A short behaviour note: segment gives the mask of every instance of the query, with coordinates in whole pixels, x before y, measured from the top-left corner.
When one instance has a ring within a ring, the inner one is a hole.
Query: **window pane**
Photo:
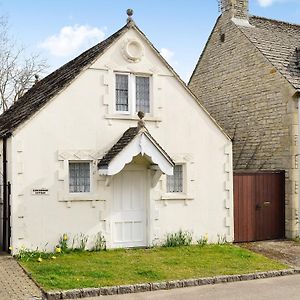
[[[170,175],[172,176],[167,175],[167,192],[174,193],[179,192],[183,192],[183,169],[182,165],[176,165],[174,166],[173,175]]]
[[[116,74],[116,111],[128,111],[128,75]]]
[[[89,162],[85,163],[71,163],[70,161],[69,166],[69,192],[72,193],[77,193],[90,192],[90,164]]]
[[[136,79],[136,112],[141,111],[145,113],[149,113],[150,111],[150,96],[149,81],[149,77],[143,77],[137,76]]]

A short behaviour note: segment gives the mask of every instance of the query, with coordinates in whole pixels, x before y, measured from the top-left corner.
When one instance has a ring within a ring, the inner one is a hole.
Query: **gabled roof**
[[[73,81],[79,74],[82,70],[91,64],[116,40],[130,27],[127,23],[125,26],[105,40],[86,51],[61,67],[38,82],[7,110],[0,117],[0,137],[10,134],[15,129],[22,123],[28,119],[41,108],[51,99],[59,93]]]
[[[0,116],[0,138],[8,136],[20,125],[36,113],[49,101],[58,94],[72,82],[80,73],[82,71],[94,62],[122,35],[129,29],[133,28],[139,33],[158,56],[161,61],[170,71],[202,109],[209,118],[224,135],[227,139],[231,140],[229,136],[210,114],[175,71],[162,56],[160,53],[148,39],[144,33],[135,25],[134,21],[130,20],[125,26],[105,40],[86,51],[71,61],[67,63],[37,83],[28,91],[6,111]]]
[[[148,130],[144,127],[140,128],[136,127],[131,127],[127,129],[121,137],[99,161],[98,165],[101,175],[113,175],[118,172],[123,168],[126,163],[130,162],[133,156],[140,154],[147,154],[151,158],[152,162],[158,164],[160,168],[164,171],[168,171],[174,166],[174,162],[167,153],[151,135]],[[129,152],[123,157],[121,157],[121,161],[117,163],[117,167],[113,166],[110,170],[110,166],[114,160],[118,158],[121,153],[126,149],[130,148],[129,145],[135,142],[139,135],[141,137]],[[165,164],[160,163],[162,157],[165,162]],[[157,157],[157,153],[159,153],[160,158]],[[148,140],[143,140],[143,136],[147,139]],[[170,167],[166,169],[165,165]]]
[[[252,16],[248,18],[250,23],[254,27],[246,26],[237,26],[255,46],[272,64],[286,79],[296,90],[300,91],[300,61],[298,66],[297,63],[297,55],[296,48],[300,46],[300,25],[291,24],[279,21],[264,18],[255,16]]]

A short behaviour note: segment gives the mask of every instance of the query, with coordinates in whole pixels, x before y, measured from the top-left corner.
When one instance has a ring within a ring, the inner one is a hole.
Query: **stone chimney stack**
[[[248,20],[249,6],[249,0],[218,0],[220,1],[220,3],[222,14],[230,14],[231,18],[241,19]]]

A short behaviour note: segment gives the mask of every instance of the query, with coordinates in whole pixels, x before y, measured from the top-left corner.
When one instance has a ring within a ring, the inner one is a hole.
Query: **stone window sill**
[[[185,193],[166,193],[161,196],[161,200],[193,200],[194,198],[189,195]]]
[[[137,121],[139,120],[138,116],[134,115],[126,114],[106,114],[105,117],[105,119],[114,120],[112,119],[123,120],[130,120]],[[146,115],[143,120],[147,122],[160,122],[162,121],[161,118],[150,116],[148,116]]]

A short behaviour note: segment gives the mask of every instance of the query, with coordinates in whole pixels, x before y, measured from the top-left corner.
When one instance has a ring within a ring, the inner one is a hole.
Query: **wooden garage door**
[[[246,174],[242,173],[238,174],[234,174],[234,215],[235,237],[235,242],[239,242],[263,240],[283,238],[285,233],[284,224],[284,172],[279,172],[277,173],[264,173]]]

